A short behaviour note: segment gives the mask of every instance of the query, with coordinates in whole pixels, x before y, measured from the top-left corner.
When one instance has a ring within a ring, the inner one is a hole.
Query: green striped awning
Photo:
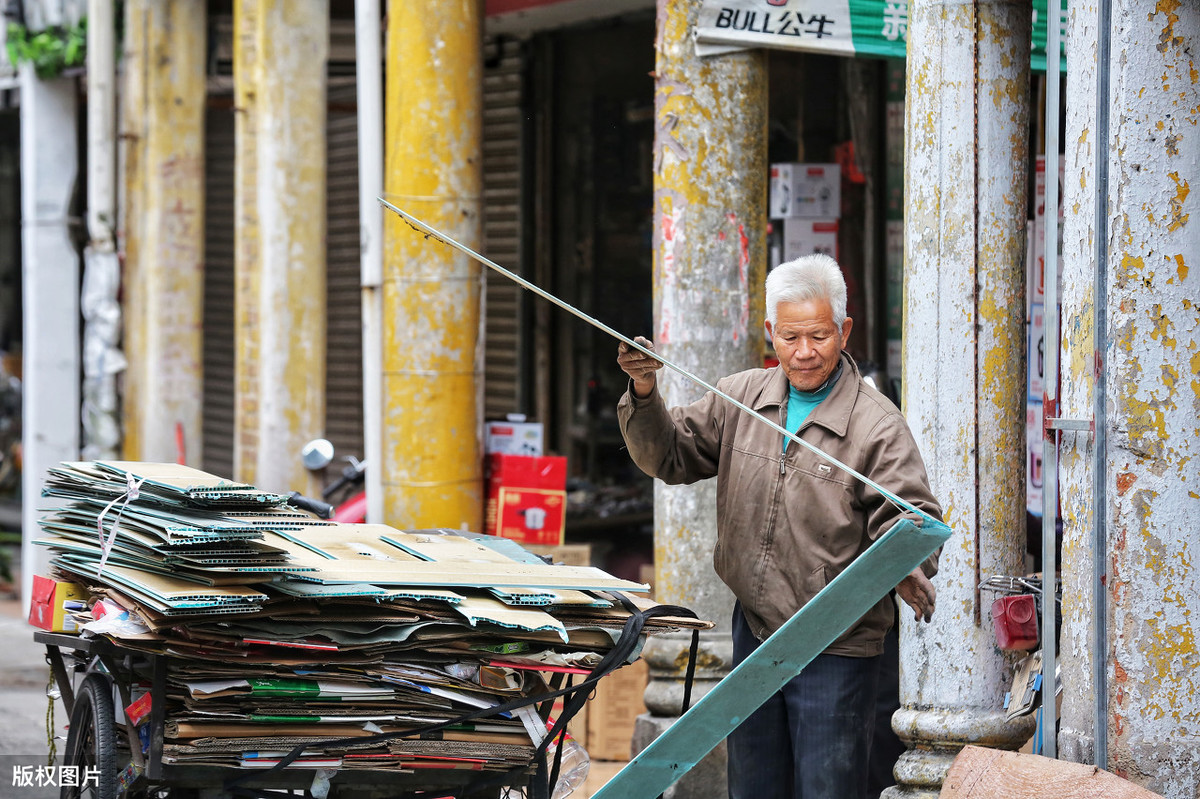
[[[696,41],[701,53],[725,51],[730,48],[761,47],[798,50],[848,56],[856,55],[903,59],[906,55],[909,3],[898,0],[704,0],[696,29]],[[1046,70],[1047,0],[1033,0],[1031,66],[1036,71]],[[1066,2],[1061,5],[1060,40],[1064,56],[1061,63],[1065,72]]]

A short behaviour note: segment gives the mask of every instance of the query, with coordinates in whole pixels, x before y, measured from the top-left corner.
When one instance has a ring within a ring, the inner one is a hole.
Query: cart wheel
[[[117,791],[118,746],[111,686],[108,679],[98,674],[91,674],[85,678],[78,689],[70,718],[64,761],[65,766],[73,767],[78,777],[76,786],[62,786],[59,799],[115,799]]]

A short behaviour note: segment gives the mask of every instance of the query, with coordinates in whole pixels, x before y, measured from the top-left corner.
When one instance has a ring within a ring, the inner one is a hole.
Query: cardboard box
[[[551,563],[571,566],[592,566],[591,545],[586,543],[578,544],[547,545],[535,544],[526,545],[526,549],[532,553],[551,558]]]
[[[39,628],[53,632],[78,632],[79,628],[72,617],[68,616],[64,604],[67,600],[88,600],[88,592],[80,585],[73,583],[56,581],[50,578],[35,574],[33,578],[29,623]]]
[[[1031,307],[1029,315],[1029,328],[1027,344],[1027,401],[1032,402],[1043,402],[1045,389],[1044,376],[1045,354],[1045,316],[1043,303],[1036,303]]]
[[[645,596],[653,600],[654,596],[655,568],[655,563],[644,563],[639,568],[638,581],[651,586],[651,590]]]
[[[1046,192],[1045,155],[1038,155],[1035,162],[1034,186],[1035,202],[1034,217],[1031,221],[1032,233],[1029,239],[1029,258],[1027,268],[1029,288],[1026,301],[1031,304],[1044,302],[1045,277]],[[1065,159],[1059,159],[1059,166],[1056,250],[1057,258],[1057,274],[1061,284],[1063,270],[1062,247],[1062,239],[1064,215],[1064,183]]]
[[[562,545],[565,525],[566,493],[566,458],[555,456],[536,457],[500,454],[487,455],[485,532],[527,544]]]
[[[838,220],[833,218],[823,219],[791,218],[783,220],[783,261],[789,261],[802,256],[817,253],[827,254],[836,260],[838,256],[838,235],[839,225]]]
[[[1044,432],[1042,422],[1042,402],[1027,402],[1026,435],[1027,452],[1026,485],[1027,511],[1040,519],[1043,514],[1043,488],[1044,484],[1043,463]]]
[[[543,452],[543,427],[541,423],[518,421],[494,421],[485,423],[485,453],[531,456],[541,456]]]
[[[838,164],[792,163],[777,163],[770,166],[769,201],[769,217],[773,219],[806,218],[840,218],[840,168]]]
[[[586,747],[592,760],[630,760],[632,743],[637,716],[647,712],[644,702],[644,694],[649,678],[648,665],[643,659],[617,670],[600,680],[596,687],[594,697],[588,702],[587,737]]]

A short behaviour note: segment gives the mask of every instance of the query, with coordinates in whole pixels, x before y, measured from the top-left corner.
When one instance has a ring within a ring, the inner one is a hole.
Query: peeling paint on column
[[[383,253],[383,477],[385,522],[402,527],[483,528],[482,420],[481,415],[483,324],[481,267],[470,258],[414,232],[396,215],[386,214]],[[385,190],[393,202],[476,251],[482,240],[482,12],[479,3],[441,4],[422,0],[401,3],[391,14],[421,23],[387,26]]]
[[[1062,241],[1060,300],[1063,345],[1060,407],[1065,418],[1090,418],[1092,414],[1091,393],[1096,368],[1107,356],[1096,351],[1093,311],[1093,286],[1095,191],[1095,89],[1096,5],[1088,1],[1070,3],[1068,15],[1068,62],[1064,165],[1065,178],[1063,204],[1067,211],[1060,234]],[[1066,432],[1060,440],[1060,502],[1064,523],[1062,550],[1062,626],[1059,638],[1059,668],[1065,688],[1062,699],[1059,741],[1060,758],[1081,762],[1090,761],[1093,738],[1089,722],[1095,699],[1091,670],[1092,562],[1090,553],[1093,506],[1091,494],[1091,436]],[[1137,479],[1128,474],[1126,487]]]
[[[122,401],[123,458],[137,461],[142,450],[142,438],[138,423],[142,401],[141,388],[146,381],[147,363],[136,355],[145,350],[146,320],[141,240],[144,227],[141,221],[144,207],[145,112],[146,32],[145,28],[146,0],[129,0],[125,4],[122,63],[120,134],[125,181],[121,212],[118,216],[123,228],[119,236],[124,259],[122,281],[124,294],[123,311],[123,347],[128,357]]]
[[[255,484],[270,490],[316,493],[320,486],[295,455],[306,441],[324,433],[325,407],[325,378],[326,78],[324,65],[328,51],[328,0],[257,1],[246,23],[253,26],[253,72],[246,90],[254,93],[253,126],[253,174],[242,177],[254,181],[252,216],[241,220],[252,239],[240,255],[257,259],[240,277],[244,313],[256,313],[259,326],[238,350],[245,356],[258,351],[244,378],[256,382],[253,397],[248,399],[238,423],[253,426]]]
[[[132,62],[139,68],[127,86],[127,108],[138,106],[131,120],[136,140],[127,151],[129,173],[135,179],[129,187],[130,209],[140,217],[127,227],[127,258],[138,283],[127,316],[130,391],[125,395],[126,457],[139,460],[176,461],[176,425],[182,426],[189,463],[198,464],[201,447],[201,329],[203,294],[204,186],[204,37],[194,35],[204,27],[205,4],[192,1],[169,4],[131,3],[128,19],[133,25],[129,41],[141,50]]]
[[[1198,443],[1200,321],[1194,299],[1200,291],[1187,266],[1200,255],[1200,241],[1187,229],[1195,203],[1189,185],[1199,177],[1200,147],[1193,118],[1200,103],[1200,83],[1191,44],[1200,32],[1200,16],[1192,5],[1165,0],[1152,7],[1124,1],[1113,8],[1113,54],[1110,64],[1112,90],[1109,206],[1111,231],[1106,317],[1110,337],[1096,357],[1107,368],[1107,502],[1094,508],[1090,496],[1090,450],[1085,436],[1069,437],[1063,450],[1064,521],[1063,752],[1086,760],[1094,733],[1090,702],[1079,701],[1090,683],[1091,514],[1104,513],[1108,521],[1108,620],[1108,768],[1170,799],[1193,799],[1200,786],[1200,765],[1194,756],[1200,732],[1196,619],[1200,617],[1200,575],[1194,556],[1194,518],[1200,513]],[[1077,200],[1081,219],[1064,228],[1064,315],[1085,325],[1090,313],[1092,199],[1090,190],[1075,191],[1068,160],[1068,208]],[[1094,3],[1072,7],[1071,54],[1081,73],[1076,91],[1068,78],[1068,142],[1091,123],[1094,101]],[[1064,327],[1071,401],[1063,410],[1072,417],[1090,407],[1084,345],[1072,340],[1070,325]],[[1095,154],[1078,152],[1085,171]]]
[[[656,338],[666,356],[709,382],[761,362],[762,289],[765,264],[766,132],[765,56],[757,51],[700,59],[695,55],[689,27],[700,7],[696,0],[675,0],[658,5],[654,163],[655,197],[654,277]],[[710,480],[694,487],[656,487],[656,591],[692,606],[697,585],[717,580],[711,568],[711,552],[715,539],[715,485]],[[698,399],[699,390],[690,382],[666,371],[659,375],[669,405]],[[726,624],[730,604],[727,598],[713,596],[714,619]]]
[[[236,0],[234,5],[235,155],[234,215],[235,263],[235,317],[236,331],[233,478],[256,485],[259,445],[259,367],[261,322],[258,301],[260,278],[257,175],[257,50],[256,46],[259,0]]]
[[[925,460],[932,486],[954,535],[943,549],[937,578],[938,610],[931,625],[919,625],[901,613],[901,709],[892,724],[910,747],[895,768],[901,785],[884,793],[888,797],[933,796],[958,748],[969,742],[1017,748],[1029,734],[1029,719],[1010,724],[996,711],[1003,696],[1011,663],[995,646],[989,615],[979,606],[978,579],[1023,571],[1024,494],[1024,206],[1010,198],[1024,195],[1028,121],[1028,7],[1015,3],[910,2],[906,107],[905,200],[904,410]],[[968,111],[978,107],[978,125]]]
[[[699,10],[700,0],[662,0],[658,3],[655,82],[654,203],[654,301],[656,342],[665,356],[711,383],[727,374],[761,364],[767,180],[766,135],[766,59],[760,50],[699,59],[690,34]],[[658,601],[680,602],[719,624],[719,630],[701,635],[707,670],[697,690],[728,673],[732,653],[727,629],[733,604],[731,595],[712,570],[712,551],[716,541],[715,480],[688,486],[655,485],[655,590]],[[679,660],[689,643],[687,637],[657,638],[646,647],[653,678],[644,698],[652,713],[665,717],[677,715],[681,696]],[[659,373],[661,390],[669,405],[697,400],[701,393],[692,382],[666,370]]]

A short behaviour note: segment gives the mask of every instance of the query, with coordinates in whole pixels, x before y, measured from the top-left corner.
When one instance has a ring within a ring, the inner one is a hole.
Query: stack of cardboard
[[[62,502],[42,519],[56,580],[80,584],[89,598],[74,611],[86,634],[108,635],[126,649],[168,655],[168,687],[164,697],[163,762],[263,768],[304,747],[293,767],[508,770],[527,764],[546,733],[546,723],[530,706],[512,707],[549,691],[548,673],[588,672],[618,643],[632,607],[646,609],[654,603],[623,593],[647,588],[588,566],[551,565],[509,540],[444,530],[404,531],[381,525],[347,525],[321,521],[283,506],[284,498],[177,465],[118,462],[68,463],[50,472],[44,494]],[[693,618],[647,617],[643,635],[708,625]],[[487,709],[504,704],[510,710],[491,716]]]

